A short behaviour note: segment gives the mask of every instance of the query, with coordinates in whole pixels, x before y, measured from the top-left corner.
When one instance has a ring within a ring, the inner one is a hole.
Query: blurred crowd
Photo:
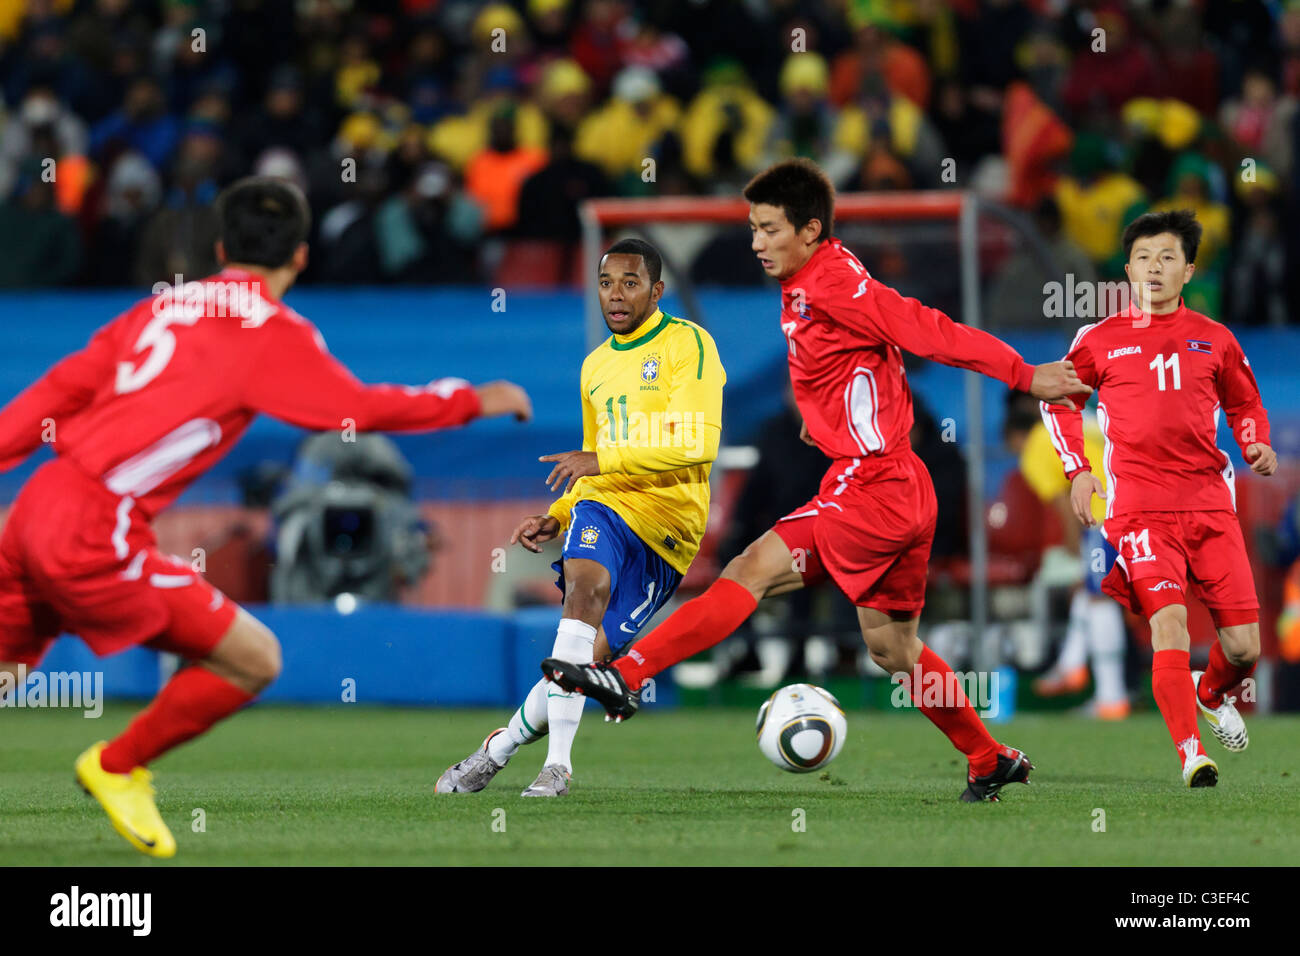
[[[1191,206],[1206,227],[1192,303],[1231,322],[1284,323],[1300,301],[1300,242],[1291,223],[1300,197],[1300,2],[1296,0],[1091,0],[553,0],[0,0],[0,286],[148,283],[212,269],[213,198],[226,182],[251,172],[284,176],[305,188],[316,216],[309,282],[469,282],[489,276],[510,240],[573,241],[579,230],[575,204],[590,196],[732,195],[764,163],[795,154],[817,159],[843,191],[977,187],[1033,215],[1058,255],[1103,279],[1119,277],[1121,226],[1142,210]]]

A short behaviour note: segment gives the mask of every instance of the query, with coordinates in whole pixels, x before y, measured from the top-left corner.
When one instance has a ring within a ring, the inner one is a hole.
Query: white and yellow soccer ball
[[[797,773],[809,772],[826,766],[837,756],[843,745],[847,730],[845,714],[834,696],[822,688],[804,683],[786,685],[774,692],[760,708],[756,728],[757,739],[760,751],[780,769]]]

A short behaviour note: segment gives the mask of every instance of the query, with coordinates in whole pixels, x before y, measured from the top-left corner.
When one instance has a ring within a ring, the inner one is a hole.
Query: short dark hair
[[[1125,260],[1129,259],[1134,242],[1138,239],[1166,233],[1178,235],[1188,263],[1194,264],[1202,234],[1202,226],[1196,219],[1194,211],[1189,209],[1181,209],[1171,211],[1147,213],[1134,220],[1124,231],[1122,240]]]
[[[651,243],[639,238],[626,238],[617,241],[607,249],[600,260],[612,254],[623,254],[640,256],[643,260],[652,284],[660,281],[662,270],[662,258],[659,252]]]
[[[218,197],[216,206],[220,227],[220,235],[228,262],[281,268],[290,261],[297,247],[307,239],[311,222],[309,205],[301,190],[290,182],[270,177],[254,176],[239,180],[228,187]]]
[[[822,227],[818,242],[828,239],[833,232],[834,187],[823,171],[811,160],[801,157],[781,161],[755,176],[745,187],[742,196],[752,204],[766,204],[780,207],[797,232],[813,219],[817,219]]]

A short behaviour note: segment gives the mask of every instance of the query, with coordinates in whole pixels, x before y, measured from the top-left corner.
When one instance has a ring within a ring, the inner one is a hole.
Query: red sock
[[[614,662],[613,666],[617,668],[631,689],[638,689],[643,680],[720,642],[734,631],[756,608],[757,602],[748,589],[733,580],[723,578],[716,581],[700,596],[685,603],[651,633],[633,645],[627,654]]]
[[[979,777],[993,772],[997,766],[998,743],[989,733],[975,709],[966,697],[948,664],[930,648],[924,647],[912,675],[911,697],[926,716],[945,734],[955,747],[967,757],[973,773]],[[923,691],[928,686],[936,686],[940,688],[955,690],[951,706],[936,706],[923,703]]]
[[[101,764],[106,772],[127,773],[137,766],[144,766],[160,755],[203,732],[253,699],[252,695],[201,666],[189,666],[178,671],[143,712],[137,715],[124,732],[102,751]]]
[[[1180,762],[1192,754],[1204,751],[1199,737],[1195,699],[1190,676],[1189,652],[1185,650],[1167,649],[1153,652],[1152,687],[1154,697],[1180,756]]]
[[[1217,640],[1211,647],[1208,665],[1199,683],[1198,694],[1202,703],[1211,708],[1217,707],[1222,703],[1224,694],[1252,674],[1256,665],[1253,661],[1250,665],[1235,665],[1230,663]]]

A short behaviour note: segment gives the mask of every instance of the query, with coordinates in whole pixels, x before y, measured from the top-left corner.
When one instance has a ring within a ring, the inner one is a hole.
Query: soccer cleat
[[[489,734],[479,749],[464,759],[448,768],[436,781],[434,789],[435,794],[465,793],[482,791],[504,765],[497,765],[488,752],[488,743],[497,734],[505,732],[507,728],[501,727]]]
[[[1018,782],[1029,784],[1029,773],[1035,767],[1023,752],[1003,745],[998,752],[996,769],[990,774],[978,777],[968,768],[968,785],[959,798],[964,802],[999,801],[999,791],[1005,784]]]
[[[1211,727],[1213,734],[1226,749],[1232,752],[1241,752],[1248,748],[1249,739],[1244,720],[1235,706],[1236,697],[1224,695],[1218,708],[1212,708],[1203,703],[1199,696],[1199,682],[1205,672],[1195,671],[1191,674],[1196,692],[1197,705],[1206,718]]]
[[[1066,695],[1080,692],[1086,688],[1089,677],[1089,671],[1087,666],[1081,666],[1062,673],[1058,672],[1052,672],[1037,679],[1033,683],[1033,689],[1036,695],[1046,697]]]
[[[605,708],[608,717],[618,722],[636,715],[640,703],[638,693],[630,689],[617,669],[604,663],[588,664],[577,664],[554,658],[547,658],[542,663],[542,671],[545,677],[569,692],[581,693],[595,700]]]
[[[521,793],[521,797],[555,797],[568,795],[568,786],[567,782],[570,778],[570,774],[563,766],[556,764],[550,764],[545,766],[535,781]]]
[[[1203,752],[1193,752],[1185,759],[1182,774],[1184,782],[1189,788],[1213,787],[1217,784],[1218,772],[1216,763],[1207,755]]]
[[[74,764],[76,780],[85,792],[96,799],[104,809],[117,832],[142,853],[161,858],[170,858],[176,854],[176,842],[160,815],[155,804],[151,773],[143,767],[136,767],[126,774],[106,772],[102,767],[101,755],[107,743],[100,741],[84,752]]]

